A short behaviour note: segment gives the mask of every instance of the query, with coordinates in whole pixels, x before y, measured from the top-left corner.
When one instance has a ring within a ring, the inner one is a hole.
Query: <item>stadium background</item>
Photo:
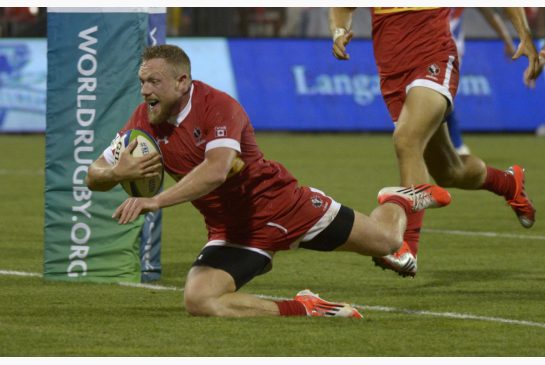
[[[353,26],[357,39],[351,44],[352,62],[339,62],[331,57],[326,8],[168,8],[167,42],[182,46],[193,60],[193,77],[227,92],[239,100],[247,110],[256,130],[311,131],[391,131],[392,125],[380,94],[370,39],[370,14],[365,8],[356,12]],[[475,9],[469,8],[464,12],[464,25],[467,41],[458,95],[455,104],[462,131],[481,132],[532,132],[545,123],[545,118],[538,108],[527,108],[526,105],[538,105],[545,94],[545,82],[538,82],[535,90],[526,89],[521,80],[526,61],[512,62],[504,56],[502,43]],[[46,71],[45,9],[39,8],[35,16],[3,8],[0,45],[0,132],[45,132]],[[541,8],[528,11],[538,47],[545,44],[545,12]]]

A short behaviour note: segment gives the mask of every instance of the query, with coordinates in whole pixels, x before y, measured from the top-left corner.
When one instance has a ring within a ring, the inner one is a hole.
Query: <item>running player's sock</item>
[[[499,170],[492,167],[487,167],[487,175],[484,183],[481,188],[492,192],[496,194],[507,198],[508,200],[514,196],[516,189],[516,184],[515,180],[512,175],[504,171]]]
[[[278,307],[281,316],[305,316],[307,315],[305,307],[301,302],[293,300],[286,300],[284,301],[275,301]]]
[[[411,212],[411,214],[407,215],[407,227],[404,234],[403,240],[406,241],[414,256],[416,257],[418,249],[420,234],[421,227],[422,227],[425,210],[422,210],[417,212]]]

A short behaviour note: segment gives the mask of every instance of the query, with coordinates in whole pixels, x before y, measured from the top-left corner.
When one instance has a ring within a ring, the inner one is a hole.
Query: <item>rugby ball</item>
[[[114,163],[118,162],[121,154],[132,141],[136,139],[138,144],[132,153],[132,156],[139,157],[155,152],[159,153],[161,156],[161,163],[162,161],[162,157],[161,152],[154,138],[144,131],[139,129],[130,129],[115,142]],[[135,197],[151,197],[157,194],[161,189],[163,183],[164,173],[164,167],[162,167],[160,175],[152,178],[145,178],[129,181],[123,181],[121,185],[128,195]]]

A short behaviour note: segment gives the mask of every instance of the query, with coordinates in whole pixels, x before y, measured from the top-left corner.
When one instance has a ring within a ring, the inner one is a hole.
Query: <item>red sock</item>
[[[307,316],[305,306],[301,303],[297,301],[293,300],[286,300],[284,301],[278,301],[274,302],[277,304],[281,316]]]
[[[412,211],[412,203],[407,200],[406,199],[399,196],[393,195],[386,197],[382,204],[389,203],[397,204],[399,206],[403,208],[408,218],[413,212]]]
[[[503,196],[508,199],[512,198],[515,194],[516,186],[515,180],[512,175],[500,170],[487,166],[487,175],[484,183],[481,188],[492,192],[498,195]]]
[[[416,255],[418,250],[418,246],[420,235],[420,230],[423,224],[424,210],[417,212],[412,212],[412,203],[405,199],[401,197],[393,195],[386,198],[383,203],[391,203],[396,204],[402,207],[405,211],[407,218],[407,227],[404,234],[403,240],[406,241],[411,250],[412,253]]]
[[[404,234],[403,240],[406,241],[412,252],[415,256],[417,254],[421,227],[422,227],[425,210],[422,210],[418,212],[411,212],[411,214],[407,215],[407,227]]]

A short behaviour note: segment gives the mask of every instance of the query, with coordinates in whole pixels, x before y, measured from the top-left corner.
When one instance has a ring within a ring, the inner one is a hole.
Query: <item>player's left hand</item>
[[[112,218],[116,219],[119,224],[126,224],[132,222],[137,219],[140,214],[143,214],[151,211],[155,211],[159,209],[159,206],[154,198],[144,198],[130,197],[123,202],[115,211],[112,216]]]
[[[535,80],[539,74],[539,61],[537,52],[533,42],[531,38],[528,38],[521,40],[516,52],[511,59],[515,60],[519,58],[523,55],[527,56],[529,63],[523,75],[524,77],[524,82],[526,85],[531,87]]]

